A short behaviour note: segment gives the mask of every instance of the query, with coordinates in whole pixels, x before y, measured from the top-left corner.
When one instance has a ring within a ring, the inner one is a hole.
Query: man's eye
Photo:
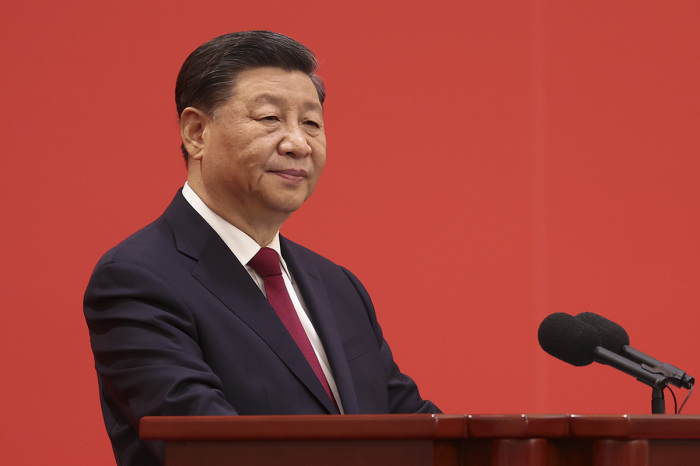
[[[279,121],[279,117],[278,117],[274,115],[269,115],[271,116],[266,116],[262,118],[261,119],[261,120],[268,121]]]
[[[311,120],[308,120],[303,123],[306,125],[311,126],[316,128],[320,128],[320,124],[315,121]]]

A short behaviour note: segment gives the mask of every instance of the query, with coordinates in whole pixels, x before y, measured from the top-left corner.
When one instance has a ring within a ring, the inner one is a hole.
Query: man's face
[[[310,78],[303,72],[264,67],[242,71],[237,75],[233,95],[213,112],[212,118],[203,131],[203,150],[201,154],[201,179],[207,200],[213,210],[230,221],[242,216],[249,224],[274,218],[284,220],[302,204],[313,192],[325,164],[326,144],[323,122],[323,111],[315,88]]]

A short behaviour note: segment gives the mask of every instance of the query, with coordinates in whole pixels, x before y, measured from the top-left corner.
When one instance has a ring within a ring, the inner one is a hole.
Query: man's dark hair
[[[269,31],[244,31],[219,36],[202,45],[190,54],[183,64],[178,75],[175,91],[176,104],[179,118],[186,107],[194,107],[210,115],[223,103],[231,97],[235,83],[236,76],[239,72],[249,69],[263,67],[275,67],[290,71],[300,71],[306,73],[314,83],[321,105],[325,99],[325,89],[322,80],[315,74],[318,68],[318,63],[312,52],[302,44],[284,35]],[[189,157],[183,143],[181,147],[186,162]]]

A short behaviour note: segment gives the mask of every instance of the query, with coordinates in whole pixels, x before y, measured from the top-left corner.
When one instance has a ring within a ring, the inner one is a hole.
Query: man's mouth
[[[272,174],[273,173],[288,181],[297,183],[300,182],[307,176],[307,172],[305,170],[293,169],[288,169],[286,170],[272,170]]]

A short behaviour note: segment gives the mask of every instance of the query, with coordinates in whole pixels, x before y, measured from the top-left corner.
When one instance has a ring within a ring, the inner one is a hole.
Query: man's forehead
[[[310,110],[317,109],[322,111],[322,105],[319,98],[318,91],[310,77],[302,71],[296,70],[286,70],[282,68],[271,67],[248,68],[238,73],[234,81],[232,97],[242,98],[250,103],[258,105],[269,104],[279,105],[287,103],[291,97],[300,102],[303,107]]]

